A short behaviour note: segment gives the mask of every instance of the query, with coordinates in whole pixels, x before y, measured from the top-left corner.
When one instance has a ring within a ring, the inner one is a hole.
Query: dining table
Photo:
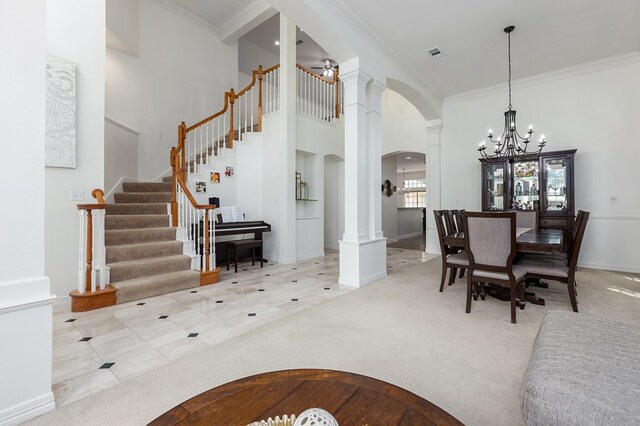
[[[561,253],[563,248],[563,230],[559,229],[533,228],[516,228],[516,249],[518,254],[533,253]],[[444,237],[444,242],[451,247],[463,249],[465,245],[464,231],[450,234]],[[545,305],[544,299],[536,296],[533,292],[528,291],[525,293],[527,302],[538,305]],[[536,278],[527,278],[527,286],[531,285],[543,288],[548,288],[548,284]],[[496,288],[495,296],[502,299],[507,297],[501,289]]]

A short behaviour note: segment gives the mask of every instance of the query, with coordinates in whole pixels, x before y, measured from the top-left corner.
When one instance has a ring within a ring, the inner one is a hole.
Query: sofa
[[[523,381],[523,415],[526,425],[640,425],[640,328],[633,325],[589,315],[560,311],[551,311],[544,318],[535,341],[531,357]]]

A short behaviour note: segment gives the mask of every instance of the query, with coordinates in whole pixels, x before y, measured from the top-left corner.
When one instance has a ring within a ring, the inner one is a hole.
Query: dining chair
[[[516,323],[516,306],[524,309],[524,281],[527,271],[524,267],[513,264],[516,253],[516,212],[501,213],[491,212],[467,212],[462,216],[465,229],[465,250],[468,257],[466,314],[470,312],[471,306],[471,298],[477,284],[481,282],[490,282],[510,289],[511,309],[511,323]]]
[[[516,213],[516,228],[521,228],[538,229],[538,212],[534,210],[517,210]]]
[[[445,227],[447,234],[447,235],[456,233],[460,232],[460,231],[456,222],[454,210],[443,210],[445,213]]]
[[[444,238],[447,234],[445,222],[446,223],[448,213],[444,210],[434,210],[434,214],[441,252],[442,268],[441,282],[439,291],[442,292],[445,284],[447,272],[450,269],[449,285],[453,284],[457,270],[460,269],[465,270],[468,266],[468,261],[466,253],[463,251],[458,252],[456,249],[455,253],[444,241]]]
[[[571,305],[574,312],[578,312],[576,292],[576,285],[575,274],[580,251],[586,228],[589,218],[591,212],[583,212],[579,220],[575,236],[568,259],[549,257],[524,255],[518,264],[527,269],[527,277],[533,277],[555,281],[566,284],[568,291]]]
[[[450,211],[453,212],[453,219],[454,217],[457,232],[464,232],[464,228],[462,218],[462,216],[465,211],[464,209],[455,209]],[[464,277],[465,273],[465,269],[460,269],[459,276],[460,280]]]

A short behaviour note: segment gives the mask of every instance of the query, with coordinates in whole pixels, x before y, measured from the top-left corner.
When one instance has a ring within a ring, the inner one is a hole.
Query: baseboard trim
[[[339,246],[337,245],[325,245],[325,249],[335,250],[339,250]]]
[[[55,408],[54,396],[52,392],[47,393],[8,408],[0,412],[0,426],[10,426],[17,425],[38,416],[54,410]]]
[[[400,235],[397,238],[398,240],[403,239],[410,238],[423,235],[423,233],[422,231],[418,231],[412,233]]]
[[[322,252],[314,253],[301,256],[299,256],[297,257],[297,261],[302,261],[317,258],[326,256],[323,250]]]
[[[610,271],[616,272],[631,273],[640,273],[640,268],[636,267],[630,267],[619,265],[604,264],[587,262],[578,262],[578,267],[590,269],[594,269]]]
[[[339,284],[357,288],[371,283],[386,277],[387,275],[387,269],[384,270],[359,280],[355,280],[345,279],[341,277],[339,279]]]

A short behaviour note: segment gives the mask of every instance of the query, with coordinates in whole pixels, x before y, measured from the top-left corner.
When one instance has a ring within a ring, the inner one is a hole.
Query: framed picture
[[[220,173],[218,172],[211,172],[211,173],[210,177],[211,183],[220,183]]]
[[[230,177],[234,175],[234,167],[230,166],[226,166],[224,174],[226,175],[224,176]]]
[[[196,188],[196,193],[205,193],[206,191],[206,182],[196,182],[195,186]]]

